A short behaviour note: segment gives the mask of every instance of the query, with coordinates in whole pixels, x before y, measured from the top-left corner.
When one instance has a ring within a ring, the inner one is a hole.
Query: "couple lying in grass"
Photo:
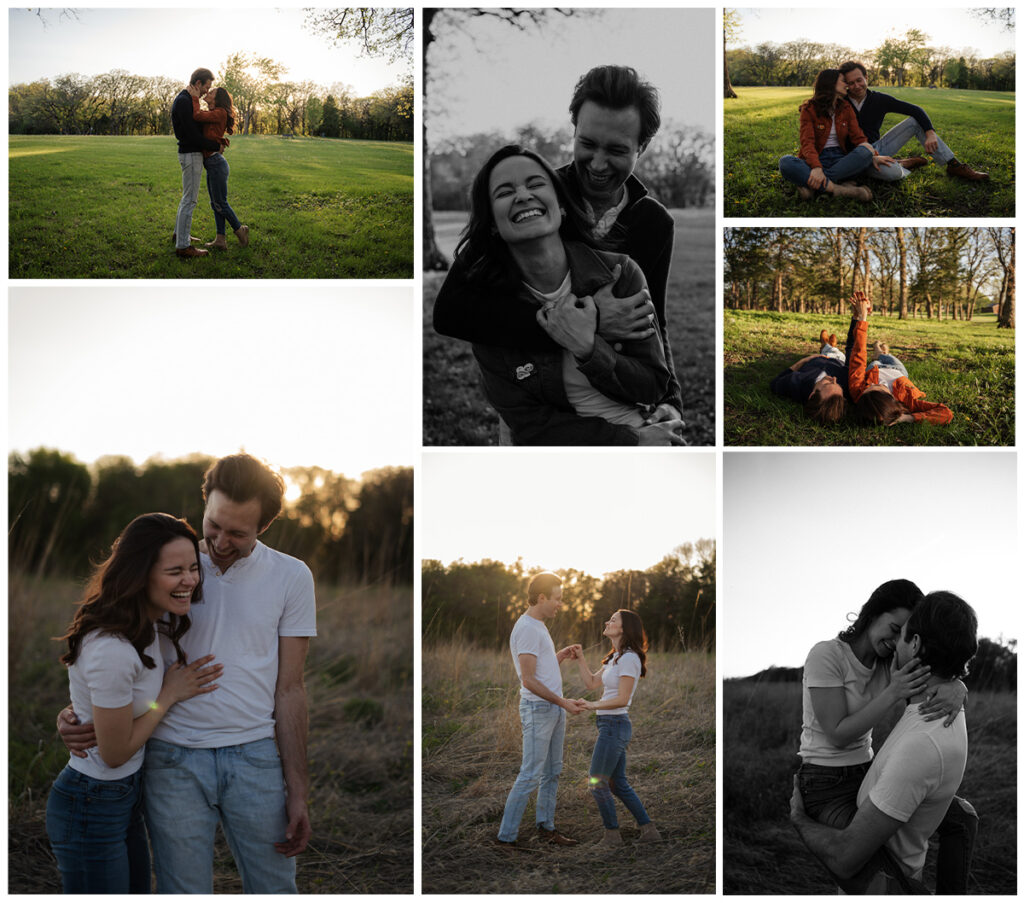
[[[771,389],[775,393],[802,403],[806,414],[823,424],[837,423],[846,417],[848,398],[853,404],[852,414],[857,422],[866,425],[885,425],[926,420],[938,424],[949,424],[953,418],[952,411],[943,404],[924,401],[925,394],[910,381],[905,365],[889,353],[888,345],[882,342],[874,343],[876,359],[867,364],[867,315],[872,307],[863,292],[857,291],[850,302],[853,314],[848,335],[845,354],[836,347],[836,337],[821,330],[822,351],[799,360],[772,380]]]

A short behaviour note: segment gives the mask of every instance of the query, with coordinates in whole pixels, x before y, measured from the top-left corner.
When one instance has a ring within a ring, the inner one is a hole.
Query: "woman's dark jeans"
[[[842,829],[851,822],[857,810],[857,796],[861,782],[869,767],[869,763],[850,766],[823,766],[802,762],[797,775],[799,786],[807,815],[819,823]],[[936,894],[965,895],[978,825],[978,816],[969,802],[954,796],[947,813],[935,832],[939,840]],[[902,868],[883,846],[865,868],[874,871]],[[832,876],[840,884],[844,883]]]
[[[67,766],[58,776],[51,789],[46,808],[46,830],[61,873],[64,894],[146,894],[151,888],[149,845],[142,814],[142,770],[120,780],[103,781],[89,777]]]
[[[860,174],[872,165],[873,154],[862,145],[845,154],[839,147],[826,148],[819,152],[819,160],[823,171],[828,180],[834,182],[842,182]],[[800,158],[792,155],[787,155],[780,158],[779,165],[780,172],[785,179],[801,187],[806,187],[812,168],[809,164]],[[816,191],[820,193],[825,191],[824,186]]]
[[[215,218],[217,235],[226,235],[226,222],[230,222],[233,229],[237,230],[241,225],[240,221],[228,203],[227,196],[228,179],[230,170],[226,159],[222,154],[216,153],[205,159],[204,164],[206,168],[208,192]]]
[[[601,715],[596,718],[598,726],[598,738],[595,744],[590,769],[590,788],[599,810],[605,828],[611,830],[619,828],[613,794],[618,797],[634,817],[638,825],[643,826],[651,821],[641,801],[626,779],[626,751],[631,738],[631,723],[627,714]]]

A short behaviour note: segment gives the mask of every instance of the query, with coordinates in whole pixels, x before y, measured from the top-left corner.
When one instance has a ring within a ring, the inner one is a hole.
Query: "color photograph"
[[[834,9],[740,8],[724,10],[724,213],[726,217],[1012,217],[1015,212],[1015,8],[942,9],[894,7],[879,15],[841,15]]]
[[[427,452],[421,468],[422,666],[422,858],[424,894],[715,893],[715,805],[716,465],[714,453],[504,454],[501,461],[488,454]]]
[[[216,300],[181,299],[172,285],[13,288],[9,302],[9,799],[11,825],[7,888],[12,893],[413,893],[413,465],[416,461],[415,404],[404,401],[414,373],[412,290],[362,286],[357,295],[312,286],[284,307],[274,292],[229,283]],[[391,399],[393,417],[380,418],[380,396]],[[338,355],[338,336],[362,337]]]
[[[728,895],[936,894],[1013,896],[1017,887],[1017,640],[1020,624],[1015,452],[951,451],[725,452],[723,475],[723,598],[719,646],[723,716],[723,891]],[[844,518],[836,510],[847,494],[859,501],[858,521],[829,540],[823,525]]]
[[[412,9],[15,9],[9,10],[9,278],[127,278],[360,279],[413,277],[413,20]]]
[[[534,445],[704,446],[715,444],[714,191],[714,15],[711,9],[425,9],[422,23],[424,55],[423,433],[427,446]]]
[[[1002,227],[896,228],[728,228],[724,234],[724,433],[726,445],[830,445],[1013,446],[1015,439],[1015,229]]]

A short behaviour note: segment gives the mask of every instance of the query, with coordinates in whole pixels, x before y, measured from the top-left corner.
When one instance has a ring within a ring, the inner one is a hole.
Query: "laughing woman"
[[[603,686],[603,695],[598,702],[585,702],[586,709],[597,712],[598,736],[592,756],[589,781],[605,830],[599,846],[616,847],[622,843],[613,795],[619,799],[633,816],[640,828],[640,841],[657,841],[661,838],[638,796],[626,779],[626,751],[632,736],[632,728],[628,713],[639,679],[646,675],[647,638],[640,618],[634,611],[618,610],[608,619],[603,632],[612,645],[598,672],[590,672],[581,646],[572,646],[584,685],[589,691]]]
[[[209,664],[212,654],[187,665],[178,641],[191,625],[188,615],[192,602],[201,600],[201,581],[197,537],[187,522],[164,514],[148,514],[135,518],[115,541],[110,557],[96,569],[66,636],[68,650],[61,660],[68,668],[72,706],[82,721],[94,723],[97,745],[81,758],[73,756],[53,784],[47,803],[46,830],[61,873],[64,894],[148,893],[150,889],[149,846],[142,818],[142,766],[145,743],[172,704],[215,690],[222,666]],[[165,673],[159,649],[160,633],[177,649],[179,661]]]

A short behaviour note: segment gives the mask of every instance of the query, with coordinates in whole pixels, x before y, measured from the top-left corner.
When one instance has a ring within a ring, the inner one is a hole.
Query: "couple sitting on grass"
[[[843,419],[847,410],[847,394],[854,405],[853,414],[857,422],[866,425],[908,423],[924,420],[943,425],[951,423],[953,412],[943,404],[924,401],[925,394],[911,382],[905,365],[889,353],[888,344],[875,342],[876,359],[866,364],[867,316],[872,307],[863,292],[857,291],[850,302],[853,312],[846,347],[846,354],[837,348],[835,335],[822,330],[820,336],[822,346],[819,353],[802,358],[774,378],[770,385],[773,392],[803,404],[805,414],[823,424],[837,423]]]
[[[559,777],[562,767],[566,714],[595,711],[598,731],[590,766],[589,785],[605,828],[596,845],[611,849],[622,845],[614,798],[618,797],[635,819],[639,829],[638,840],[651,843],[662,838],[626,777],[626,750],[633,734],[628,712],[640,679],[646,675],[647,638],[639,615],[629,610],[617,610],[606,622],[603,633],[612,645],[597,672],[590,671],[581,644],[570,645],[557,652],[545,621],[554,617],[562,606],[561,578],[545,571],[533,577],[528,588],[528,610],[519,617],[510,635],[510,649],[520,685],[519,714],[523,732],[522,761],[519,774],[508,796],[497,837],[498,846],[508,849],[524,849],[518,831],[530,797],[537,791],[536,812],[537,839],[542,843],[573,847],[579,842],[556,830],[554,818]],[[599,702],[564,697],[559,664],[566,660],[575,660],[581,681],[587,690],[604,689]]]
[[[939,838],[936,894],[966,895],[979,818],[972,805],[957,795],[966,767],[968,742],[963,705],[968,691],[961,680],[978,649],[976,612],[951,591],[925,594],[908,579],[883,582],[871,595],[849,628],[811,648],[803,668],[801,762],[793,783],[790,819],[809,850],[827,869],[832,880],[847,894],[906,894],[931,893],[921,882],[931,836]],[[899,719],[878,751],[872,752],[872,730],[898,710]]]
[[[779,169],[784,178],[795,185],[801,199],[809,200],[822,193],[851,197],[866,202],[873,198],[868,187],[852,185],[849,180],[861,175],[882,181],[895,182],[909,176],[909,171],[929,163],[925,157],[915,156],[899,159],[893,158],[914,136],[936,163],[945,164],[947,175],[970,181],[988,180],[989,176],[959,161],[946,144],[938,137],[926,112],[920,107],[867,88],[867,71],[863,63],[849,60],[838,68],[821,70],[816,79],[813,96],[800,107],[800,156],[786,155],[779,160]],[[879,131],[888,112],[909,116],[883,135]]]
[[[178,156],[182,174],[182,195],[177,214],[173,239],[177,256],[184,258],[208,256],[208,248],[226,250],[226,224],[230,223],[241,246],[249,245],[249,227],[240,222],[227,200],[227,188],[230,169],[223,153],[230,143],[227,136],[233,133],[237,116],[230,93],[223,87],[213,88],[213,72],[200,67],[191,74],[189,85],[178,94],[172,106],[171,115],[174,134],[178,142]],[[193,212],[197,202],[203,168],[207,173],[207,186],[215,221],[216,237],[203,248],[192,247],[192,243],[201,240],[190,235]],[[200,104],[201,98],[206,105],[205,111]]]

